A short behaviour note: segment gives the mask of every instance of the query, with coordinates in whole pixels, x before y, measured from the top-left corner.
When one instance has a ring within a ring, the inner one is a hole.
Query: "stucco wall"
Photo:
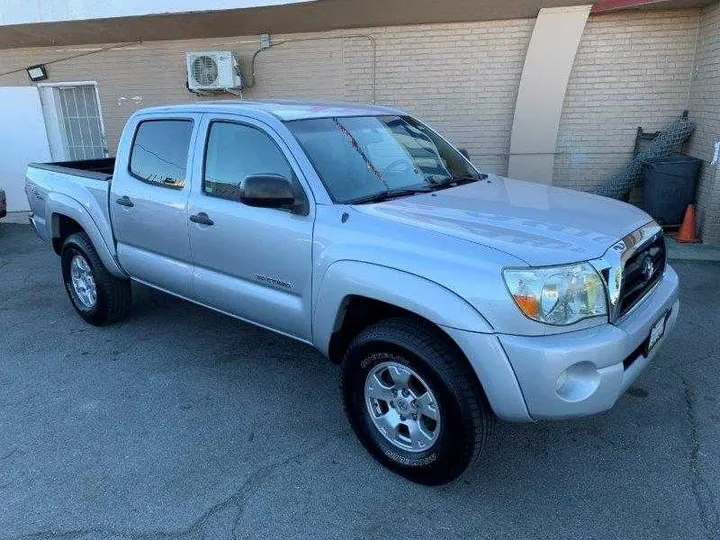
[[[690,98],[690,118],[696,125],[696,130],[688,146],[689,153],[705,161],[702,171],[697,193],[698,211],[698,220],[703,241],[711,244],[720,245],[720,163],[711,164],[714,144],[720,140],[720,3],[704,8],[701,14],[694,74],[692,78]]]

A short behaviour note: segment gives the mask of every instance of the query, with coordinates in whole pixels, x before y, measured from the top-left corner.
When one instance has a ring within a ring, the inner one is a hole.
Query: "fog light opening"
[[[569,402],[578,402],[589,398],[597,389],[600,383],[600,374],[595,365],[590,362],[581,362],[571,366],[560,374],[556,381],[556,393],[562,399]]]

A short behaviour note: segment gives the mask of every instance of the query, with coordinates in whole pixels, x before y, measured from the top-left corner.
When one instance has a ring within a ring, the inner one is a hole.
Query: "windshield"
[[[397,191],[414,190],[426,190],[457,179],[470,180],[479,180],[479,174],[462,155],[426,126],[409,117],[391,116],[361,116],[356,117],[321,118],[290,121],[286,123],[311,161],[333,200],[338,203],[350,203]]]

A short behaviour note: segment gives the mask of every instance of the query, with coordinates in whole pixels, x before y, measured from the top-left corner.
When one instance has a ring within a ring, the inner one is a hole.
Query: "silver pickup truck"
[[[241,101],[151,108],[135,113],[126,124],[115,159],[29,165],[26,184],[35,230],[60,256],[64,284],[74,308],[89,324],[102,325],[118,321],[130,311],[133,280],[310,344],[342,368],[341,381],[345,410],[358,438],[373,456],[396,472],[423,484],[441,484],[457,478],[481,450],[494,418],[523,422],[588,415],[609,409],[651,361],[678,316],[678,276],[668,264],[662,231],[647,214],[628,204],[575,191],[512,180],[478,171],[465,155],[431,128],[404,112],[382,107],[332,103]]]

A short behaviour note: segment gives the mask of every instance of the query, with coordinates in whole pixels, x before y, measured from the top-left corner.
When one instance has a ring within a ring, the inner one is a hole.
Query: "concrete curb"
[[[702,243],[690,244],[678,243],[672,238],[666,235],[666,242],[668,253],[668,260],[672,262],[720,262],[720,246],[710,246]]]

